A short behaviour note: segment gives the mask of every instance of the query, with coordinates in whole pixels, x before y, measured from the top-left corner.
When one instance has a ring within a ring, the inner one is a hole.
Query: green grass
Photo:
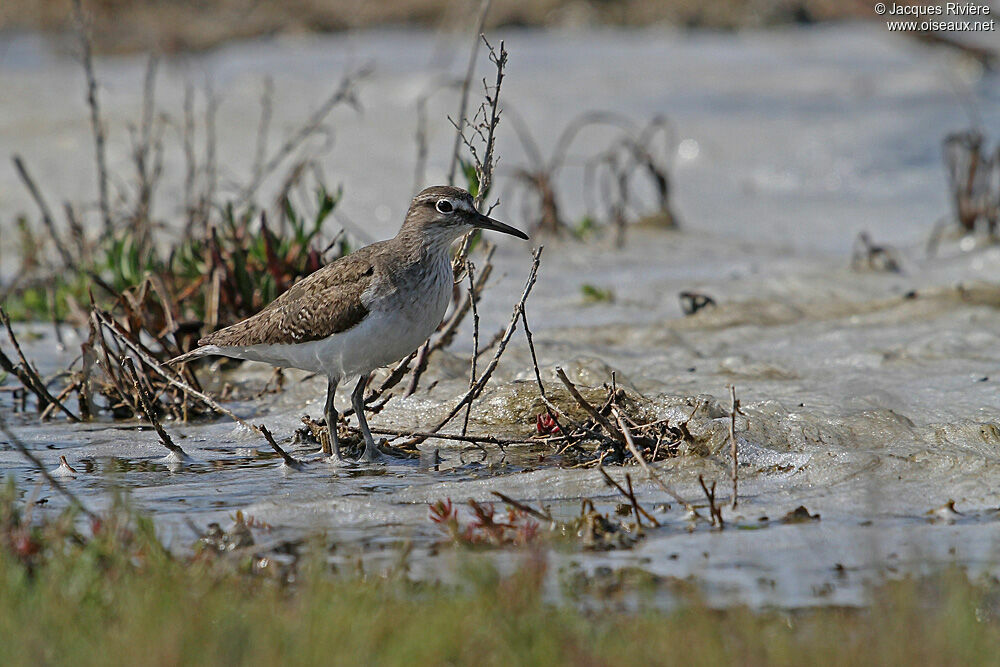
[[[871,609],[860,610],[827,609],[804,612],[752,612],[742,607],[716,612],[690,596],[677,612],[583,613],[568,605],[555,605],[540,599],[545,558],[525,551],[521,571],[507,578],[481,566],[463,573],[467,584],[457,588],[409,582],[403,575],[369,576],[334,574],[316,558],[304,557],[293,582],[255,572],[249,562],[203,554],[194,558],[172,557],[159,543],[149,520],[119,511],[103,521],[93,536],[76,534],[69,516],[29,527],[9,488],[0,510],[0,665],[52,664],[404,664],[427,665],[454,664],[705,664],[776,665],[909,664],[948,665],[995,664],[1000,648],[996,585],[974,585],[957,570],[934,578],[890,583],[875,592]]]

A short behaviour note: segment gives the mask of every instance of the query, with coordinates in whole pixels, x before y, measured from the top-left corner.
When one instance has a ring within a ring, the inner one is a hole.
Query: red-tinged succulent
[[[430,506],[430,517],[433,522],[445,528],[453,542],[470,546],[493,546],[524,545],[536,539],[540,534],[538,523],[532,520],[528,514],[517,508],[510,507],[502,517],[498,517],[495,506],[491,503],[481,503],[471,499],[467,502],[474,518],[463,527],[459,523],[457,510],[449,500],[439,501]]]
[[[439,500],[429,506],[430,512],[430,517],[433,522],[440,524],[446,523],[457,518],[457,513],[453,506],[452,502],[449,498],[445,500]]]
[[[536,430],[539,435],[547,435],[559,432],[559,427],[556,423],[555,419],[548,412],[544,412],[536,415]]]

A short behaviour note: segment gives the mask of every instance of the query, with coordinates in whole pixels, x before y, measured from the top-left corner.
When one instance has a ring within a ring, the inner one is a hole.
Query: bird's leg
[[[343,460],[340,451],[340,446],[337,432],[338,414],[335,407],[335,395],[338,383],[338,379],[330,378],[328,385],[328,391],[325,409],[325,417],[327,424],[330,441],[333,450],[333,454],[339,462]]]
[[[370,374],[363,374],[359,380],[352,394],[352,401],[359,423],[359,427],[365,443],[365,449],[361,459],[368,462],[372,462],[381,458],[381,453],[375,443],[367,422],[364,411],[364,393]]]

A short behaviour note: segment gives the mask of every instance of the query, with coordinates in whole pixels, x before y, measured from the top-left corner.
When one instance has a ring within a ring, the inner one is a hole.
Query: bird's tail
[[[198,358],[210,355],[214,353],[213,346],[203,346],[174,358],[166,362],[165,366],[176,366]]]

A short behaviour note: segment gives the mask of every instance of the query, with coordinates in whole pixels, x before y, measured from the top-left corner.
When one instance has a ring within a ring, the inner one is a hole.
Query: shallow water
[[[997,80],[940,51],[925,49],[871,27],[847,26],[732,35],[604,31],[553,35],[529,31],[505,34],[512,59],[504,94],[546,149],[578,109],[624,110],[640,120],[657,112],[669,114],[687,148],[676,164],[674,190],[683,231],[631,229],[621,250],[606,239],[548,241],[528,311],[546,384],[554,387],[556,365],[582,385],[599,386],[612,377],[639,396],[652,417],[682,421],[699,395],[705,403],[690,424],[696,443],[657,470],[688,500],[702,503],[697,475],[716,480],[728,500],[725,399],[732,383],[740,396],[740,503],[721,532],[688,522],[676,504],[656,517],[664,524],[631,549],[600,553],[558,550],[552,557],[562,568],[639,567],[655,574],[699,580],[713,601],[794,606],[861,603],[867,580],[958,561],[976,572],[998,570],[1000,318],[1000,248],[945,244],[936,258],[926,258],[921,245],[948,207],[940,158],[940,138],[969,123],[960,89],[975,99],[988,128],[996,113]],[[490,500],[492,490],[575,517],[584,496],[609,513],[619,501],[594,470],[562,470],[539,451],[492,452],[489,461],[440,441],[429,441],[421,461],[358,472],[315,462],[302,472],[285,470],[257,437],[225,420],[196,425],[166,425],[193,461],[168,463],[153,431],[126,424],[38,425],[29,415],[18,418],[18,431],[53,469],[62,453],[79,473],[66,483],[93,507],[108,503],[108,489],[123,485],[178,549],[194,539],[185,522],[229,524],[237,508],[274,527],[255,536],[264,544],[324,531],[344,563],[361,554],[377,568],[411,540],[413,574],[443,577],[453,561],[447,550],[431,557],[440,534],[428,518],[428,504],[442,498]],[[330,180],[346,186],[342,214],[374,239],[391,235],[412,190],[413,107],[424,86],[464,60],[449,40],[424,33],[369,33],[242,44],[167,64],[159,96],[169,113],[179,114],[182,84],[209,74],[222,97],[219,157],[235,175],[248,160],[262,75],[276,77],[275,129],[290,127],[322,98],[316,79],[334,79],[345,65],[373,60],[377,71],[362,88],[364,115],[336,112],[336,143],[324,161]],[[23,35],[0,50],[0,85],[15,92],[0,104],[0,153],[21,152],[49,190],[75,200],[91,197],[85,108],[57,103],[64,91],[81,87],[76,66]],[[528,351],[518,335],[473,413],[471,428],[514,436],[531,434],[537,405]],[[417,395],[392,401],[372,424],[415,430],[434,421],[466,390],[467,363],[437,358]],[[230,405],[288,442],[303,413],[321,414],[324,382],[293,375],[284,393]],[[143,62],[126,57],[98,62],[111,115],[113,160],[125,160],[124,121],[137,116]],[[496,279],[482,304],[483,330],[490,333],[505,323],[530,261],[529,245],[502,240]],[[861,229],[900,249],[902,273],[851,271],[850,245]],[[45,372],[57,369],[75,354],[72,333],[63,358],[53,358],[50,326],[31,325],[40,336],[24,346]],[[429,180],[440,180],[447,166],[449,126],[432,123]],[[9,170],[0,173],[0,220],[29,207]],[[581,171],[564,170],[563,204],[570,220],[585,212]],[[682,289],[709,293],[719,306],[683,318],[677,296]],[[38,476],[5,444],[0,461],[29,490]],[[231,378],[250,395],[268,379],[269,368],[249,364]],[[671,499],[632,468],[640,501],[649,508]],[[502,169],[521,164],[523,153],[510,133],[501,137]],[[499,217],[520,225],[514,196],[501,180]],[[801,504],[821,520],[787,525],[778,519]],[[585,303],[583,283],[613,291],[613,302]],[[429,118],[443,118],[455,101],[446,94],[429,104]],[[157,198],[165,215],[180,190],[168,184]],[[8,242],[0,251],[4,275],[13,270]],[[295,456],[313,458],[313,445],[290,445]],[[951,498],[960,514],[934,512]],[[455,354],[472,347],[463,335]]]

